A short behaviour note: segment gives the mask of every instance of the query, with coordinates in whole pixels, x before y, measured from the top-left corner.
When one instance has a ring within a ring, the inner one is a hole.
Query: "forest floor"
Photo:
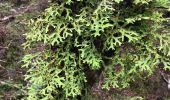
[[[28,3],[24,2],[18,5],[17,5],[13,2],[9,2],[8,0],[6,1],[0,1],[0,99],[5,100],[17,100],[25,95],[25,91],[24,88],[26,84],[24,80],[24,75],[26,72],[26,70],[21,68],[21,57],[22,59],[24,53],[22,49],[22,43],[24,42],[24,38],[23,34],[25,33],[27,29],[26,28],[27,20],[34,17],[42,11],[39,9],[44,9],[45,7],[44,8],[45,3],[37,3],[33,5],[32,4],[34,3]],[[161,74],[162,70],[160,69],[156,69],[153,75],[146,79],[141,80],[141,79],[131,83],[130,87],[125,89],[112,89],[109,91],[100,90],[100,93],[99,91],[95,91],[95,84],[91,92],[92,98],[96,98],[96,100],[128,100],[133,97],[133,100],[140,100],[141,97],[145,99],[146,100],[165,100],[170,99],[170,90],[168,90],[168,85],[164,80]],[[170,72],[162,72],[168,77],[170,77]]]

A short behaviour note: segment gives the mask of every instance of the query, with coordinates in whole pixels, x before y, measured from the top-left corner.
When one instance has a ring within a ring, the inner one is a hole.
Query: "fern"
[[[27,53],[23,59],[24,64],[23,67],[29,68],[25,78],[28,80],[28,99],[33,99],[37,100],[41,99],[45,100],[66,99],[74,99],[78,96],[84,95],[82,91],[86,91],[88,74],[84,72],[88,69],[88,71],[100,70],[103,74],[104,80],[103,89],[118,88],[124,88],[129,86],[130,82],[135,81],[136,78],[142,78],[141,76],[145,75],[147,77],[152,74],[155,68],[161,63],[163,63],[166,70],[170,69],[170,65],[169,61],[170,51],[169,47],[170,43],[169,32],[159,31],[166,29],[161,25],[167,20],[161,16],[163,16],[162,12],[157,7],[166,7],[167,0],[110,0],[62,0],[54,2],[44,13],[35,20],[30,20],[30,31],[25,34],[26,38],[26,42],[23,44]]]

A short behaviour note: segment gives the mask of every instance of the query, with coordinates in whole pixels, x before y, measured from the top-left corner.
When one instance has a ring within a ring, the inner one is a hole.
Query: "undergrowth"
[[[164,31],[165,29],[162,25],[162,23],[166,23],[167,19],[163,17],[162,11],[169,10],[167,5],[168,0],[58,0],[53,2],[49,8],[47,8],[43,14],[37,18],[30,21],[30,31],[25,34],[26,41],[23,45],[27,53],[23,59],[24,65],[22,66],[28,69],[25,79],[28,81],[28,100],[37,100],[41,99],[46,100],[67,99],[65,98],[75,99],[79,96],[83,96],[88,86],[88,74],[91,70],[95,72],[99,71],[97,75],[99,75],[103,77],[101,88],[109,90],[111,88],[124,88],[129,86],[129,83],[135,81],[136,78],[146,78],[153,73],[154,69],[161,65],[162,69],[169,70],[170,68],[170,64],[169,60],[170,54],[170,36],[169,31]]]

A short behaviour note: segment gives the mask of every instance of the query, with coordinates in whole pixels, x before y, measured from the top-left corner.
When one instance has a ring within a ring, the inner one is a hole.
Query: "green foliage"
[[[137,78],[141,78],[149,76],[159,64],[163,63],[165,69],[170,69],[170,64],[169,60],[170,52],[170,36],[169,32],[159,31],[164,29],[161,24],[166,21],[158,7],[162,7],[166,6],[167,0],[73,0],[63,0],[51,5],[43,14],[35,20],[30,20],[30,31],[25,34],[27,40],[24,44],[24,48],[29,52],[23,59],[24,64],[23,67],[29,68],[25,79],[28,80],[28,100],[32,99],[37,100],[41,99],[46,100],[52,100],[64,98],[70,98],[75,99],[78,95],[82,95],[82,92],[88,84],[86,84],[88,75],[84,74],[87,69],[94,70],[98,70],[102,71],[104,78],[103,89],[118,88],[124,88],[130,85],[128,84]]]

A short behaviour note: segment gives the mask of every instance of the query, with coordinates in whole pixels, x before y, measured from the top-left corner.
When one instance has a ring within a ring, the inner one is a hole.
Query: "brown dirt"
[[[99,83],[95,83],[92,88],[92,92],[93,96],[100,98],[97,100],[114,100],[112,99],[118,100],[127,100],[127,98],[119,98],[117,99],[117,96],[115,99],[113,95],[118,94],[122,96],[128,97],[132,97],[139,96],[144,98],[144,100],[168,100],[166,99],[170,97],[170,90],[168,90],[167,85],[168,85],[164,80],[161,74],[159,73],[161,72],[165,73],[165,77],[166,76],[170,75],[170,71],[165,71],[167,72],[160,70],[162,69],[156,69],[153,75],[152,75],[148,78],[144,80],[139,79],[132,83],[130,87],[125,89],[119,90],[121,89],[111,89],[108,91],[103,90],[100,88],[98,87],[100,86]]]

